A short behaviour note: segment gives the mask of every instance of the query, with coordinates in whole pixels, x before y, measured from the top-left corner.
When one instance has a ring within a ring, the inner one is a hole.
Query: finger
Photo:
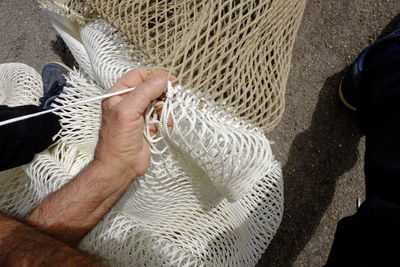
[[[168,72],[164,70],[157,69],[152,71],[151,71],[146,74],[144,78],[145,80],[149,80],[155,77],[160,76],[165,76],[169,77],[169,73]]]
[[[129,71],[120,78],[115,85],[108,90],[108,92],[114,92],[119,91],[125,89],[134,87],[146,81],[156,77],[159,76],[168,76],[168,80],[172,81],[175,80],[175,77],[169,74],[167,71],[158,69],[153,71],[150,71],[144,68],[137,68],[130,71]]]
[[[173,82],[174,81],[177,79],[168,72],[164,70],[159,69],[155,69],[157,70],[149,71],[143,75],[144,80],[148,80],[153,78],[157,76],[167,76],[169,81]],[[174,83],[174,87],[176,84],[177,83]]]
[[[140,84],[144,82],[145,77],[151,72],[144,68],[136,68],[126,73],[119,79],[115,85],[110,88],[107,92],[110,93],[120,91],[126,89],[135,87]],[[123,93],[125,94],[118,95],[104,100],[103,103],[113,106],[119,103],[127,93]]]
[[[157,134],[158,130],[158,128],[156,124],[151,124],[149,127],[149,132],[152,137],[153,137]]]
[[[129,71],[120,78],[115,85],[111,87],[108,91],[109,92],[115,92],[129,88],[135,87],[146,81],[147,77],[150,75],[150,71],[144,68],[137,68],[130,71]]]
[[[148,69],[142,68],[137,68],[129,71],[120,78],[115,85],[108,90],[109,93],[135,87],[146,81],[150,80],[158,76],[167,76],[169,75],[167,71],[158,69],[153,71],[149,71]],[[120,95],[112,97],[103,101],[110,105],[114,105],[119,103],[128,93],[125,93]]]
[[[119,106],[121,109],[125,109],[129,112],[136,113],[136,112],[143,113],[152,101],[157,99],[163,93],[166,88],[167,82],[167,76],[157,76],[145,82],[138,86],[136,90],[133,91],[126,95],[120,103]]]

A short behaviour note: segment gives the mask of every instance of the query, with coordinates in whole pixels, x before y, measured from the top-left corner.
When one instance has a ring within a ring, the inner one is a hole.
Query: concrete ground
[[[338,220],[355,212],[358,198],[364,199],[363,168],[364,141],[357,128],[354,115],[341,104],[337,96],[337,90],[343,71],[354,59],[361,49],[376,38],[395,22],[400,22],[400,2],[396,0],[309,0],[295,47],[290,78],[288,83],[286,112],[280,124],[268,137],[276,143],[273,148],[276,155],[283,165],[285,184],[285,213],[281,227],[266,253],[260,261],[258,266],[322,266],[327,259]],[[46,18],[37,7],[35,1],[23,0],[0,0],[0,63],[11,62],[24,62],[39,70],[47,62],[64,60],[66,64],[72,64],[71,59]]]

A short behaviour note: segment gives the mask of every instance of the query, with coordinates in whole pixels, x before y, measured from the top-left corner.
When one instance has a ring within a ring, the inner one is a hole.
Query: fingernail
[[[166,77],[164,76],[158,76],[153,78],[150,80],[150,84],[151,83],[155,85],[160,85],[165,83],[166,81]]]

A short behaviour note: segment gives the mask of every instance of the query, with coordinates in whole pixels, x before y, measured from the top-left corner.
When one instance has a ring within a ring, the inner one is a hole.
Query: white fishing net
[[[170,84],[165,99],[151,105],[146,114],[145,135],[150,144],[152,155],[149,171],[133,183],[123,197],[104,217],[80,244],[80,248],[105,259],[113,266],[254,266],[269,244],[280,223],[283,211],[283,184],[280,164],[274,160],[269,142],[260,129],[233,116],[212,102],[190,89]],[[61,118],[62,127],[57,144],[39,155],[28,165],[0,173],[0,211],[23,216],[33,209],[41,200],[67,183],[92,159],[101,121],[101,107],[99,102],[92,102],[87,104],[63,109],[57,113]],[[80,26],[61,16],[53,14],[52,21],[55,28],[66,42],[80,66],[79,70],[72,71],[67,79],[69,84],[53,106],[60,106],[103,94],[123,73],[140,65],[146,65],[143,54],[122,35],[104,20],[99,20]],[[19,64],[2,64],[0,68],[0,84],[2,91],[2,103],[23,104],[37,103],[42,91],[39,75],[30,68]],[[151,134],[149,127],[154,124],[158,127],[157,135]],[[161,115],[154,110],[162,107]],[[173,129],[167,126],[172,119]]]
[[[13,106],[11,107],[31,104],[35,105],[39,104],[39,98],[43,95],[42,82],[41,77],[33,68],[28,66],[24,64],[12,63],[7,64],[0,64],[0,103],[4,105]]]
[[[143,53],[151,66],[164,68],[174,75],[178,83],[211,101],[229,113],[266,131],[272,130],[282,117],[285,104],[285,90],[289,72],[293,45],[303,13],[306,0],[103,0],[39,0],[46,8],[67,16],[80,23],[84,24],[93,19],[100,18],[104,19],[118,30]]]

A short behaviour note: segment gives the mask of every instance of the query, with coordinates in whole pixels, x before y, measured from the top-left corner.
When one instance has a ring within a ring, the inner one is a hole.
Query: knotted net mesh
[[[203,96],[198,92],[180,85],[173,86],[169,84],[165,99],[152,103],[145,115],[146,124],[144,133],[150,145],[152,155],[149,171],[133,183],[121,199],[103,218],[80,244],[81,249],[104,258],[113,266],[254,266],[269,244],[281,221],[283,210],[283,184],[280,164],[274,159],[269,142],[260,129],[234,116]],[[97,141],[101,118],[101,106],[98,101],[57,111],[62,128],[57,143],[47,150],[37,155],[30,164],[0,173],[0,211],[7,213],[22,216],[30,212],[40,201],[66,184],[91,161]],[[61,15],[52,14],[52,23],[71,50],[80,67],[70,72],[67,78],[68,85],[53,105],[61,106],[102,94],[127,71],[143,65],[147,66],[146,56],[122,34],[104,20],[97,20],[79,26]],[[37,104],[42,92],[40,77],[34,70],[24,64],[0,64],[1,101],[10,105]],[[151,125],[156,125],[158,130],[155,136],[150,130]],[[173,129],[167,126],[172,119]]]
[[[40,0],[49,7],[82,23],[94,18],[103,18],[128,38],[129,42],[135,45],[146,58],[148,65],[168,70],[175,76],[179,84],[194,91],[233,115],[267,131],[272,130],[283,114],[285,101],[284,94],[290,66],[292,50],[298,27],[301,20],[306,0],[180,0]]]

